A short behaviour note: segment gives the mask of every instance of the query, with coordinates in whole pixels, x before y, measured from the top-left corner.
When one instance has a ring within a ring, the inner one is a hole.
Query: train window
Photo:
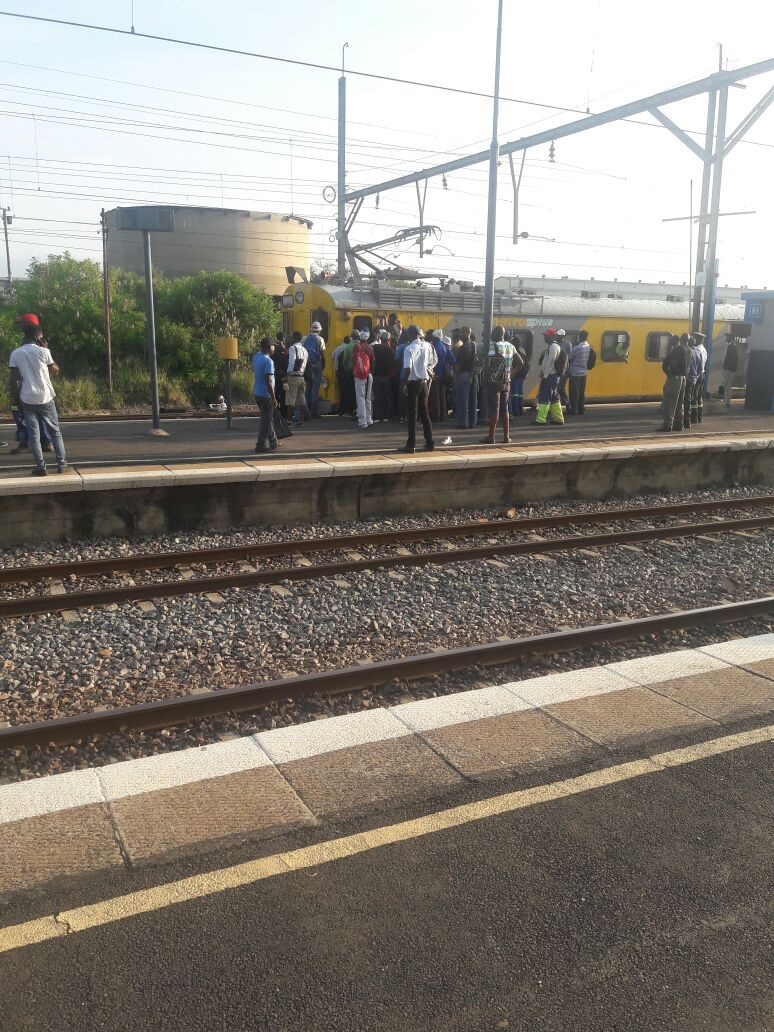
[[[358,331],[365,330],[370,332],[372,328],[372,320],[371,316],[355,316],[353,320],[353,330]]]
[[[667,332],[652,332],[648,334],[646,341],[646,360],[653,362],[662,362],[666,357],[670,348],[671,334]]]
[[[606,331],[602,333],[601,342],[601,358],[603,362],[627,362],[629,357],[630,343],[630,334],[625,331]]]

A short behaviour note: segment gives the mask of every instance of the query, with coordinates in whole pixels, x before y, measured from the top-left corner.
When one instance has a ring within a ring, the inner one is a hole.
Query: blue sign
[[[760,301],[747,300],[745,306],[744,320],[748,322],[761,322],[763,315],[763,303]]]

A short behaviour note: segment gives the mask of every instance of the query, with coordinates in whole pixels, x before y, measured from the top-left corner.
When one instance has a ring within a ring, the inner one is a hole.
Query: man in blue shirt
[[[260,425],[255,450],[257,454],[277,450],[278,443],[273,424],[273,410],[278,407],[274,386],[274,364],[271,357],[274,350],[274,343],[268,338],[263,338],[260,343],[260,351],[255,354],[253,360],[254,382],[254,393],[260,412]]]

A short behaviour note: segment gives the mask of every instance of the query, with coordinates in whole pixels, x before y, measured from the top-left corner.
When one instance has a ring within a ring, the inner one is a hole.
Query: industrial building
[[[255,286],[273,295],[282,294],[287,284],[285,266],[292,265],[309,272],[309,232],[313,223],[298,216],[242,210],[188,206],[140,206],[116,208],[105,213],[109,266],[142,274],[144,268],[142,232],[118,227],[132,223],[132,213],[141,211],[147,215],[152,208],[159,213],[160,223],[173,226],[172,230],[151,233],[153,268],[172,278],[196,274],[202,271],[227,270],[238,274]]]

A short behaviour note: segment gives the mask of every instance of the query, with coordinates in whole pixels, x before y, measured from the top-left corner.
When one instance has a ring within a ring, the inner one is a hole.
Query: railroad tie
[[[59,579],[52,579],[49,585],[49,594],[53,596],[63,596],[67,595],[67,591],[63,582]],[[71,623],[82,622],[77,610],[70,610],[62,609],[61,615],[65,623]]]

